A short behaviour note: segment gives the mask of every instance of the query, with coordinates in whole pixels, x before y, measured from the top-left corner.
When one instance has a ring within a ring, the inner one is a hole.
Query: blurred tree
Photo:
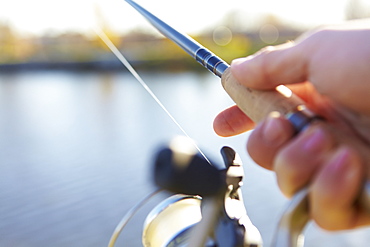
[[[358,19],[366,18],[370,17],[370,1],[358,0],[349,0],[346,10],[345,14],[347,20]]]
[[[14,60],[16,36],[11,27],[6,23],[0,23],[0,55],[1,53],[0,59],[0,63],[6,63],[13,62]]]

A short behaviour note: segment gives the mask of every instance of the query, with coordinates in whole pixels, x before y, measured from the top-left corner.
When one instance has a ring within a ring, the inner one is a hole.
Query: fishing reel
[[[235,247],[239,246],[250,247],[262,247],[262,241],[260,233],[247,216],[240,189],[244,173],[240,158],[234,150],[228,147],[222,147],[221,152],[225,165],[225,169],[219,169],[198,153],[193,144],[186,138],[172,140],[169,146],[161,150],[157,155],[154,168],[154,178],[156,185],[165,190],[175,194],[163,201],[150,212],[145,221],[142,239],[144,247],[178,247],[182,246],[203,247]]]
[[[189,138],[176,138],[166,147],[159,151],[155,159],[154,172],[154,180],[159,189],[141,201],[128,212],[117,226],[107,247],[113,247],[119,235],[128,222],[147,200],[157,193],[164,190],[174,194],[161,202],[150,212],[145,220],[142,237],[142,244],[146,247],[262,247],[262,239],[258,230],[251,222],[246,212],[242,197],[241,189],[244,172],[240,158],[231,147],[222,147],[221,152],[226,168],[219,169],[197,151],[194,145]],[[304,243],[303,231],[310,220],[308,206],[308,190],[305,188],[295,194],[287,204],[276,227],[271,247],[302,247]],[[366,182],[365,190],[368,202],[370,197],[370,182]]]

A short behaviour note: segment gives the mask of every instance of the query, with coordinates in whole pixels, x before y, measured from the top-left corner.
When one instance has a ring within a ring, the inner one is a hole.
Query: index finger
[[[267,47],[254,55],[246,58],[242,58],[234,60],[231,65],[231,71],[233,75],[238,81],[240,83],[250,88],[263,90],[268,89],[272,89],[279,85],[297,83],[306,81],[307,77],[307,63],[305,57],[301,48],[293,43],[290,42],[279,46]]]

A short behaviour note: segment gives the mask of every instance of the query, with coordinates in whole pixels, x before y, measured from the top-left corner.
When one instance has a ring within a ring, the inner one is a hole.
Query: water
[[[0,75],[0,246],[23,247],[46,246],[60,247],[71,246],[106,246],[114,228],[124,214],[142,197],[155,189],[151,181],[151,167],[154,153],[162,145],[181,132],[157,104],[129,74],[120,73],[25,72]],[[221,110],[232,103],[221,88],[218,78],[208,74],[178,73],[140,73],[144,80],[188,133],[198,144],[210,159],[220,163],[219,149],[224,145],[233,146],[241,156],[245,165],[245,182],[243,188],[245,203],[251,219],[261,232],[265,245],[269,245],[279,214],[286,201],[277,188],[273,174],[253,164],[244,150],[247,134],[231,138],[221,138],[215,135],[212,129],[213,118]],[[306,246],[367,246],[370,241],[369,229],[337,234],[328,234],[310,225],[306,235]],[[144,218],[151,208],[166,196],[162,194],[149,202],[129,224],[119,239],[117,246],[141,246],[141,230]]]

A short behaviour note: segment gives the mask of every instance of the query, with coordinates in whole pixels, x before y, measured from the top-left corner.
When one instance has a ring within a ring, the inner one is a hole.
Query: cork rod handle
[[[275,111],[279,112],[281,115],[285,116],[290,113],[297,111],[304,103],[300,98],[295,95],[285,86],[280,86],[275,90],[257,90],[246,87],[238,82],[233,76],[229,67],[223,74],[221,79],[224,89],[243,112],[255,122],[259,122],[267,116],[270,112]]]

